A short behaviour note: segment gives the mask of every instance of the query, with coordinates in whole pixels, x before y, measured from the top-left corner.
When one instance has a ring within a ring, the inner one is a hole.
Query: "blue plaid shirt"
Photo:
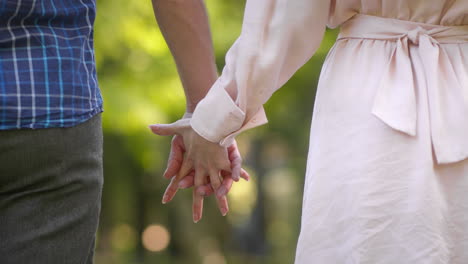
[[[70,127],[86,121],[96,114],[102,112],[102,100],[97,82],[93,43],[93,27],[96,9],[94,0],[0,0],[0,130],[27,128],[31,129],[55,127]]]

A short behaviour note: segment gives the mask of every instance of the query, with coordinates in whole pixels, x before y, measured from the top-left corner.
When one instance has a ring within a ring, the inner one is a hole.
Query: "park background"
[[[328,30],[321,47],[315,55],[284,87],[274,94],[265,107],[270,123],[238,136],[239,146],[244,159],[244,167],[252,176],[252,181],[235,183],[229,195],[230,213],[225,217],[221,216],[212,197],[206,199],[203,220],[195,225],[191,217],[191,192],[187,190],[180,191],[172,202],[166,205],[161,204],[162,195],[168,183],[162,176],[167,160],[171,139],[152,135],[147,126],[153,123],[170,123],[180,118],[185,111],[185,100],[174,62],[155,21],[150,0],[138,1],[116,0],[98,0],[98,11],[95,30],[95,44],[99,81],[105,102],[105,111],[103,115],[104,139],[104,161],[105,181],[95,263],[100,264],[282,264],[293,263],[296,245],[300,227],[300,217],[305,169],[313,105],[320,69],[328,51],[336,38],[337,30]],[[222,70],[225,54],[240,33],[245,0],[206,0],[212,31],[218,69]]]

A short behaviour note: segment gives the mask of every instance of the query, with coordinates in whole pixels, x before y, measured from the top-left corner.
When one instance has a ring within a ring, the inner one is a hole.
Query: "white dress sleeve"
[[[221,75],[210,90],[207,95],[197,106],[191,120],[191,126],[200,135],[209,141],[219,143],[223,146],[228,146],[236,135],[245,130],[264,124],[267,120],[262,106],[270,97],[278,89],[303,65],[308,61],[320,45],[322,40],[328,19],[331,0],[247,0],[241,35],[227,53],[226,60],[226,65]]]

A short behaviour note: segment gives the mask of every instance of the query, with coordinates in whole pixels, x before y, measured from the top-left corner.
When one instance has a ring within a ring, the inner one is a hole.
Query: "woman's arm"
[[[226,65],[221,76],[215,83],[205,98],[198,104],[191,121],[191,125],[196,132],[206,139],[212,142],[218,142],[225,146],[230,144],[235,135],[242,131],[265,123],[266,119],[262,106],[276,90],[280,88],[302,65],[309,60],[321,43],[328,19],[331,0],[248,0],[246,7],[241,35],[229,51],[226,57]]]

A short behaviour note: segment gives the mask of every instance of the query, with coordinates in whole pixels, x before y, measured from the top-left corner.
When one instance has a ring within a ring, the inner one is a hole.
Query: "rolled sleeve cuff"
[[[199,102],[192,116],[191,123],[192,128],[201,136],[207,140],[215,143],[219,143],[230,134],[240,129],[245,121],[245,114],[236,104],[225,90],[221,88],[213,87],[204,99]]]

